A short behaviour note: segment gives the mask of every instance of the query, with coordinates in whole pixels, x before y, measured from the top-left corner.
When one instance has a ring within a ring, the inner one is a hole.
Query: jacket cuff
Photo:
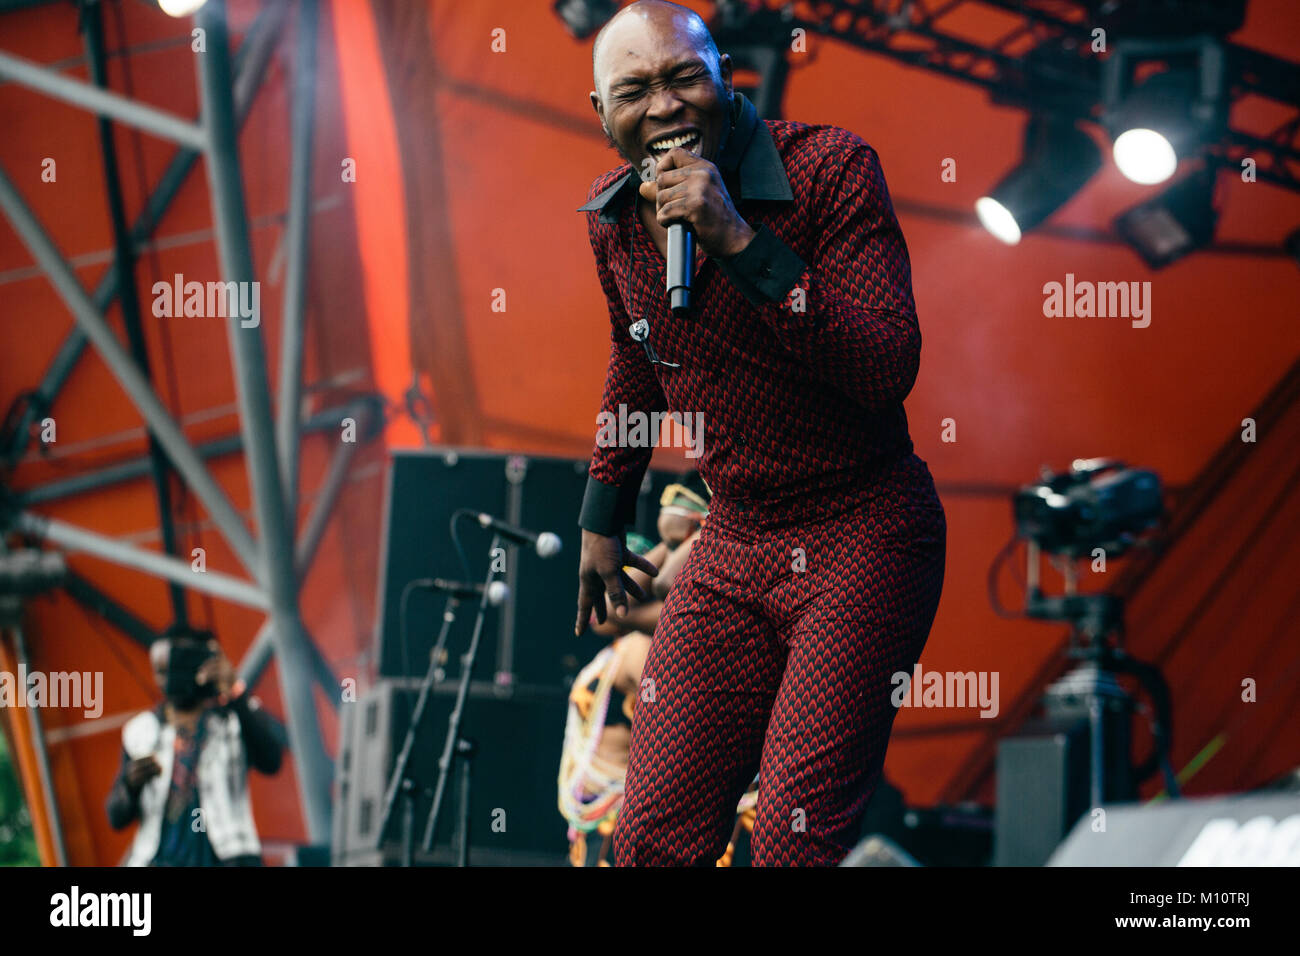
[[[783,301],[807,268],[806,263],[765,224],[761,224],[751,242],[740,253],[717,260],[721,268],[738,290],[754,305],[762,306]]]
[[[589,474],[578,523],[580,528],[606,536],[621,536],[626,526],[635,520],[636,504],[640,482],[630,482],[622,487],[607,484]]]

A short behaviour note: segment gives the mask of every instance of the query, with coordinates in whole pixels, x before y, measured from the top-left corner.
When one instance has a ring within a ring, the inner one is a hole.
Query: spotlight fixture
[[[1114,228],[1152,269],[1159,269],[1212,242],[1217,222],[1217,210],[1214,204],[1215,171],[1209,164],[1171,187],[1154,199],[1139,205],[1123,213],[1114,220]]]
[[[1199,137],[1199,125],[1193,121],[1188,108],[1194,94],[1194,77],[1186,71],[1171,71],[1152,76],[1108,116],[1107,126],[1114,136],[1113,157],[1118,168],[1131,181],[1143,184],[1154,184],[1166,181],[1174,174],[1180,157],[1194,147]]]
[[[1113,157],[1117,167],[1129,180],[1146,185],[1164,182],[1173,175],[1180,160],[1194,151],[1199,145],[1217,138],[1226,127],[1226,105],[1223,46],[1212,37],[1201,36],[1189,39],[1120,41],[1103,67],[1103,124],[1113,137]],[[1161,70],[1140,81],[1136,80],[1139,66],[1155,65]]]
[[[1022,161],[986,195],[976,201],[975,209],[982,225],[998,239],[1010,245],[1018,243],[1023,234],[1039,225],[1075,194],[1101,166],[1100,151],[1090,137],[1076,127],[1071,119],[1052,115],[1031,115],[1026,127]]]
[[[190,16],[203,6],[206,0],[157,0],[159,8],[167,15],[178,18]]]
[[[588,38],[597,32],[612,18],[618,7],[618,0],[558,0],[554,5],[554,10],[564,23],[569,33],[575,38],[580,40]]]
[[[727,52],[732,58],[734,90],[742,93],[753,103],[760,119],[782,119],[781,108],[791,66],[790,55],[793,10],[787,6],[778,10],[747,0],[715,0],[714,14],[708,25],[718,48]]]

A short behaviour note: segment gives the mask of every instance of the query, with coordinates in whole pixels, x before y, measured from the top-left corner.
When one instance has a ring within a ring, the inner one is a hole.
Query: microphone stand
[[[403,802],[402,867],[414,866],[414,813],[417,794],[415,781],[408,773],[411,756],[420,734],[420,729],[433,686],[443,678],[441,661],[448,635],[461,600],[453,594],[448,594],[444,607],[440,632],[435,646],[430,653],[429,665],[421,684],[402,747],[387,785],[377,840],[377,847],[382,848],[399,795]]]
[[[470,830],[469,804],[472,764],[475,753],[475,743],[461,738],[460,731],[473,669],[477,656],[489,595],[495,572],[490,561],[469,647],[462,659],[455,704],[452,711],[442,753],[439,762],[439,774],[434,792],[433,801],[423,837],[422,848],[426,853],[431,850],[439,821],[448,779],[454,762],[459,760],[460,774],[460,803],[458,821],[457,866],[467,867]],[[494,535],[489,551],[489,556],[499,548],[500,533]]]

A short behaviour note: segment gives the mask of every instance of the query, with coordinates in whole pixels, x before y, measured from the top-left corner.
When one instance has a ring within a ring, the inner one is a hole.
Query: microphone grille
[[[560,552],[562,548],[562,541],[556,534],[549,532],[543,532],[537,536],[536,550],[538,555],[543,558],[548,558]]]
[[[501,581],[493,581],[488,585],[487,596],[487,603],[491,606],[496,607],[502,605],[507,599],[509,595],[509,589],[508,585]]]

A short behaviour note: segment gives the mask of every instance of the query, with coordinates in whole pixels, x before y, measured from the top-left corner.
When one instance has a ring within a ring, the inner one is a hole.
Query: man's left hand
[[[675,223],[683,223],[691,227],[702,250],[712,258],[724,258],[737,254],[748,245],[756,233],[737,212],[724,185],[721,174],[715,165],[681,147],[675,147],[657,162],[654,180],[640,183],[640,196],[656,204],[656,220],[665,227]]]

